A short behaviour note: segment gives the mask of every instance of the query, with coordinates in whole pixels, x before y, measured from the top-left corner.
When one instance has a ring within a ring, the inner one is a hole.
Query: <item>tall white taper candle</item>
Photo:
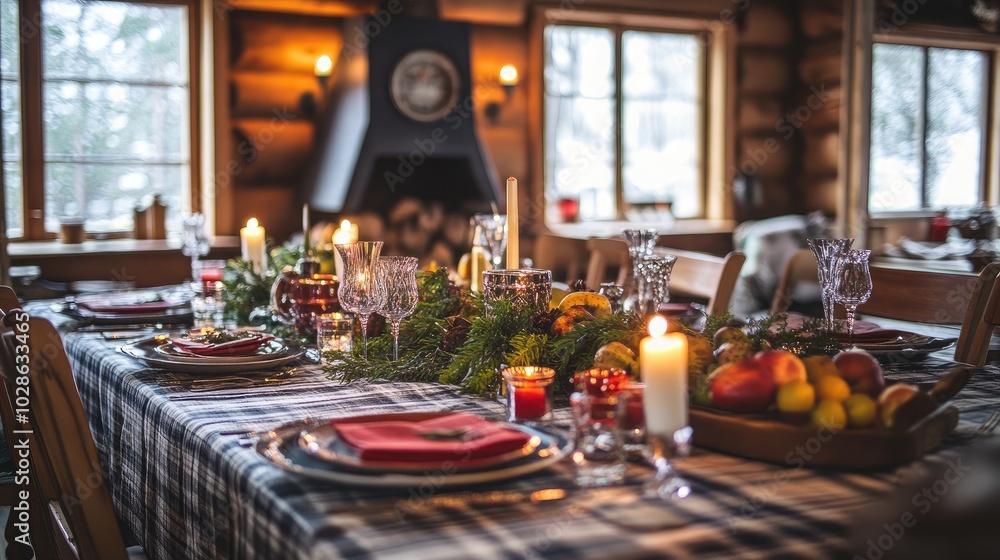
[[[519,244],[518,206],[517,179],[511,176],[507,181],[507,258],[506,260],[508,269],[520,269]]]

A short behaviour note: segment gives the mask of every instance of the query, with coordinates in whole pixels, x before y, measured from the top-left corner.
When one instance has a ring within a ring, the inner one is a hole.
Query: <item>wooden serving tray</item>
[[[903,430],[871,429],[845,429],[836,433],[810,425],[796,425],[765,415],[736,414],[705,407],[692,407],[689,413],[694,445],[730,454],[773,463],[793,468],[800,467],[863,470],[891,468],[916,460],[935,448],[958,425],[959,411],[945,402]],[[956,368],[943,376],[937,384],[921,387],[941,401],[949,399],[964,386],[970,375],[970,368]]]
[[[918,459],[933,449],[957,426],[958,410],[948,404],[944,404],[904,432],[879,429],[846,429],[832,435],[830,431],[809,425],[796,425],[760,417],[756,418],[699,408],[690,409],[690,424],[693,429],[693,444],[729,454],[791,467],[801,467],[867,470],[895,467]]]

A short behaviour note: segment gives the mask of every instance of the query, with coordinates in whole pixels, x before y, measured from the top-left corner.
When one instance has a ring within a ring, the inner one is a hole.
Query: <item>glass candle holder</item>
[[[617,425],[624,452],[632,454],[642,454],[646,447],[646,436],[643,398],[645,384],[637,382],[629,382],[624,387],[619,395],[617,414]]]
[[[500,269],[485,271],[483,279],[483,295],[485,310],[488,316],[496,302],[503,299],[510,299],[518,309],[543,310],[548,310],[551,297],[552,275],[551,271],[542,269]]]
[[[548,420],[551,414],[551,388],[555,378],[555,372],[552,368],[533,366],[514,366],[506,368],[502,372],[506,390],[506,401],[508,413],[508,421],[515,422],[538,422]]]
[[[317,315],[315,323],[317,346],[321,352],[334,351],[351,352],[353,345],[353,316],[343,313]]]
[[[621,391],[630,378],[626,371],[615,368],[600,368],[596,367],[585,370],[576,373],[573,379],[576,391],[590,397],[590,417],[595,421],[613,423],[615,416],[615,409],[618,401],[616,397]]]

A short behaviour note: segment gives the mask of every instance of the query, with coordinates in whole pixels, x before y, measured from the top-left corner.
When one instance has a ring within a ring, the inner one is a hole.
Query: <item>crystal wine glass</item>
[[[836,266],[834,296],[836,302],[844,305],[846,312],[849,344],[852,340],[857,306],[867,302],[872,292],[872,282],[869,267],[870,250],[850,250],[840,257]]]
[[[500,269],[506,249],[507,231],[507,216],[505,215],[483,213],[472,216],[475,224],[481,227],[489,247],[492,259],[492,263],[493,269]]]
[[[640,257],[637,268],[638,275],[637,309],[644,318],[657,312],[661,304],[669,300],[668,288],[670,275],[677,258],[671,255],[648,255]]]
[[[834,278],[839,257],[848,251],[854,242],[853,238],[838,239],[814,238],[807,241],[816,261],[818,277],[821,289],[821,298],[823,306],[826,328],[831,331],[837,329],[834,315]]]
[[[394,341],[393,360],[398,360],[399,330],[402,319],[412,314],[418,302],[418,287],[416,277],[416,271],[418,264],[418,259],[414,257],[394,256],[380,257],[377,268],[377,276],[386,294],[385,303],[378,312],[389,320],[390,326]]]
[[[640,283],[639,263],[642,258],[653,254],[653,249],[659,236],[657,229],[625,229],[621,234],[626,243],[632,267],[631,292],[626,301],[626,308],[636,309],[638,303]]]
[[[383,242],[376,242],[359,242],[344,244],[337,244],[336,247],[344,262],[345,272],[338,291],[338,295],[342,308],[358,314],[362,332],[364,356],[367,360],[367,327],[370,316],[385,304],[386,294],[383,283],[377,280],[377,265]]]

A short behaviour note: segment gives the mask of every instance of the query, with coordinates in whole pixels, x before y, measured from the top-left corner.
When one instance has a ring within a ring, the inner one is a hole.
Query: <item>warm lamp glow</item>
[[[648,326],[648,331],[651,336],[656,337],[663,336],[667,331],[668,324],[666,319],[660,315],[656,315],[650,319]]]
[[[500,69],[499,78],[501,85],[512,86],[517,84],[518,74],[516,67],[512,65],[505,65]]]
[[[259,227],[259,223],[257,219],[255,218],[250,218],[247,222],[246,228],[251,229],[255,229]]]
[[[333,65],[332,60],[328,55],[322,55],[316,59],[314,69],[315,75],[319,77],[327,77],[331,74]]]
[[[346,219],[342,220],[342,221],[340,225],[340,229],[344,230],[348,230],[351,229],[351,222]]]

